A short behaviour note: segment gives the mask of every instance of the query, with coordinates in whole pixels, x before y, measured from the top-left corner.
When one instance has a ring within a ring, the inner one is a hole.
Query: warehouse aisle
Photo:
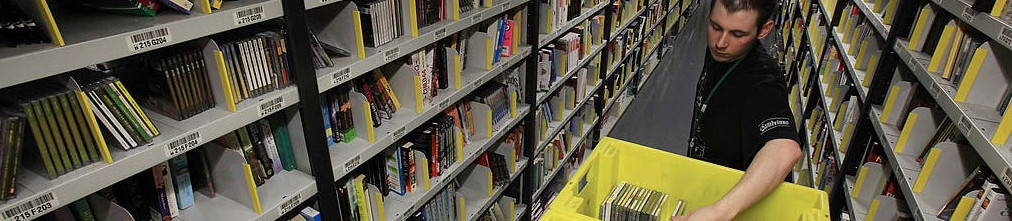
[[[702,3],[694,12],[683,30],[669,49],[674,50],[663,57],[656,71],[647,81],[616,125],[609,136],[679,154],[684,154],[687,148],[688,131],[690,123],[695,86],[702,68],[706,42],[706,20],[708,12],[708,4]]]

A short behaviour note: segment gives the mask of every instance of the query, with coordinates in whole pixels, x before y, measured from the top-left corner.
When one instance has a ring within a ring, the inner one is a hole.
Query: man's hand
[[[670,221],[729,221],[733,219],[734,215],[722,209],[715,205],[710,205],[698,209],[689,213],[685,215],[675,217],[671,217]]]

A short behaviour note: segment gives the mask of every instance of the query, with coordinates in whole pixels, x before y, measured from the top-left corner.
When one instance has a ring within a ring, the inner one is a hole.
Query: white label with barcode
[[[1012,168],[1006,166],[1001,174],[1001,179],[1000,179],[1006,188],[1010,186],[1012,186]]]
[[[347,173],[359,166],[361,163],[361,156],[356,156],[349,161],[345,163],[345,167],[344,172]]]
[[[439,40],[445,37],[446,36],[446,32],[445,28],[441,28],[441,29],[436,30],[434,34],[434,40]]]
[[[195,131],[190,134],[170,142],[166,146],[166,156],[171,157],[179,154],[184,153],[194,148],[200,144],[202,140],[201,133],[200,135],[199,131]]]
[[[280,206],[280,208],[278,212],[279,216],[283,216],[286,213],[294,209],[302,202],[301,199],[301,195],[298,194],[293,196]]]
[[[1012,45],[1012,29],[1011,29],[1007,27],[1002,27],[1002,28],[997,39],[999,41],[1005,44],[1006,45]]]
[[[136,34],[130,35],[126,37],[126,40],[128,48],[131,52],[154,47],[165,44],[171,42],[171,34],[168,27],[161,28]]]
[[[385,61],[389,62],[400,57],[400,55],[399,48],[394,48],[385,52],[384,53],[385,57]]]
[[[335,85],[346,81],[350,79],[350,70],[349,68],[345,68],[333,74],[331,78],[331,84]]]
[[[6,210],[2,213],[5,221],[22,221],[31,220],[59,207],[60,206],[59,201],[51,191],[36,198]]]
[[[481,14],[477,14],[473,16],[472,17],[471,19],[472,25],[481,22]]]
[[[967,22],[971,22],[974,20],[974,16],[978,13],[971,8],[973,7],[968,6],[964,8],[961,15],[966,21]]]
[[[284,97],[282,96],[267,101],[259,105],[259,113],[261,117],[263,117],[275,112],[283,108],[284,101]]]
[[[240,26],[250,24],[264,19],[265,18],[263,6],[258,6],[252,8],[236,11],[234,15],[234,21],[236,26]]]

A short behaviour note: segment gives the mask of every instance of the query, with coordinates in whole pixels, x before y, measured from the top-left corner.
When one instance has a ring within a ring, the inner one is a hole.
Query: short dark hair
[[[714,8],[717,1],[721,2],[729,12],[735,12],[743,10],[753,10],[757,11],[759,15],[755,26],[760,29],[771,17],[778,3],[778,0],[711,0],[710,9],[711,13]]]

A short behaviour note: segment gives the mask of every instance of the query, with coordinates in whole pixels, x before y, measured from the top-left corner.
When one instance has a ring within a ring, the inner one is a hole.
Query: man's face
[[[759,14],[756,10],[739,10],[735,12],[729,12],[720,0],[715,0],[714,8],[711,10],[708,31],[708,46],[713,59],[719,62],[727,62],[736,60],[752,49],[753,43],[757,40],[757,36],[759,31],[755,24]]]

